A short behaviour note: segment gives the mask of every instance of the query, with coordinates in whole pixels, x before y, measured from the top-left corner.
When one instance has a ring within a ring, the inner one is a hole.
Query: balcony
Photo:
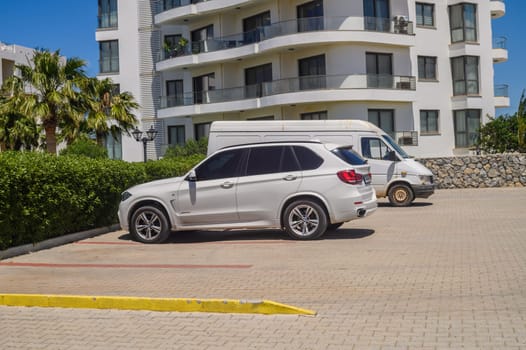
[[[509,86],[505,84],[500,84],[502,85],[497,85],[494,87],[495,103],[495,108],[506,108],[510,107],[509,88]]]
[[[259,0],[216,0],[212,1],[208,0],[169,0],[167,1],[159,1],[159,7],[156,15],[155,16],[155,24],[160,25],[167,24],[174,25],[178,25],[182,24],[190,19],[198,16],[220,11],[230,8],[234,8],[257,2]]]
[[[267,26],[259,27],[252,31],[194,42],[183,47],[177,47],[170,50],[161,50],[158,55],[158,61],[157,70],[163,70],[230,60],[244,57],[276,49],[307,45],[315,45],[340,42],[363,42],[408,47],[414,45],[413,22],[365,17],[311,17],[278,22]]]
[[[493,43],[492,56],[493,54],[493,62],[496,63],[506,62],[508,59],[508,51],[506,45],[507,41],[507,37],[499,37],[494,40]]]
[[[160,103],[159,117],[169,117],[185,115],[225,112],[239,110],[247,110],[272,106],[319,102],[354,101],[380,101],[403,102],[413,101],[415,97],[414,91],[416,86],[416,77],[406,76],[380,75],[323,75],[321,76],[309,76],[284,79],[251,85],[170,96],[161,96]]]
[[[97,17],[97,30],[106,30],[117,29],[118,27],[118,17],[117,12],[111,12],[113,13],[108,13],[101,15]]]
[[[491,17],[494,19],[499,18],[505,15],[506,10],[506,6],[505,5],[504,0],[492,0],[490,1],[490,5]]]

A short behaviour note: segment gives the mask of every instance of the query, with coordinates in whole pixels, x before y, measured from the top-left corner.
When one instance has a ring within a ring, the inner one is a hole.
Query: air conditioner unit
[[[407,34],[408,32],[408,25],[409,21],[407,16],[402,15],[398,15],[394,17],[394,24],[395,32],[398,33],[403,33]]]

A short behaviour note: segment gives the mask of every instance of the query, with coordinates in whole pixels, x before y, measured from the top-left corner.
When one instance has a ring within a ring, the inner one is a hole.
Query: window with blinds
[[[420,26],[430,27],[434,27],[434,4],[420,3],[416,3],[416,17],[417,25]]]

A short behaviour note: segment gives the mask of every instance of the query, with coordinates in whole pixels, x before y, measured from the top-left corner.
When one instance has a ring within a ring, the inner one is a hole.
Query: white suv
[[[118,214],[121,227],[129,230],[134,239],[146,243],[160,243],[168,237],[171,231],[218,229],[267,228],[284,228],[293,239],[317,239],[327,231],[336,229],[345,222],[368,215],[377,209],[377,198],[371,184],[370,168],[366,161],[349,147],[304,141],[300,142],[280,142],[232,146],[215,152],[182,177],[170,178],[138,185],[123,192]]]

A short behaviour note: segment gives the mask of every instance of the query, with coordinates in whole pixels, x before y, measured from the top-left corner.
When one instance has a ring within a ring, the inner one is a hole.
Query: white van
[[[381,129],[366,121],[360,120],[278,120],[274,121],[216,121],[211,124],[208,143],[208,155],[225,146],[243,144],[278,141],[309,140],[316,140],[353,146],[353,149],[367,159],[371,167],[372,181],[377,197],[388,197],[391,204],[395,206],[408,206],[417,198],[427,198],[434,193],[433,175],[430,170],[410,157],[392,138]]]

